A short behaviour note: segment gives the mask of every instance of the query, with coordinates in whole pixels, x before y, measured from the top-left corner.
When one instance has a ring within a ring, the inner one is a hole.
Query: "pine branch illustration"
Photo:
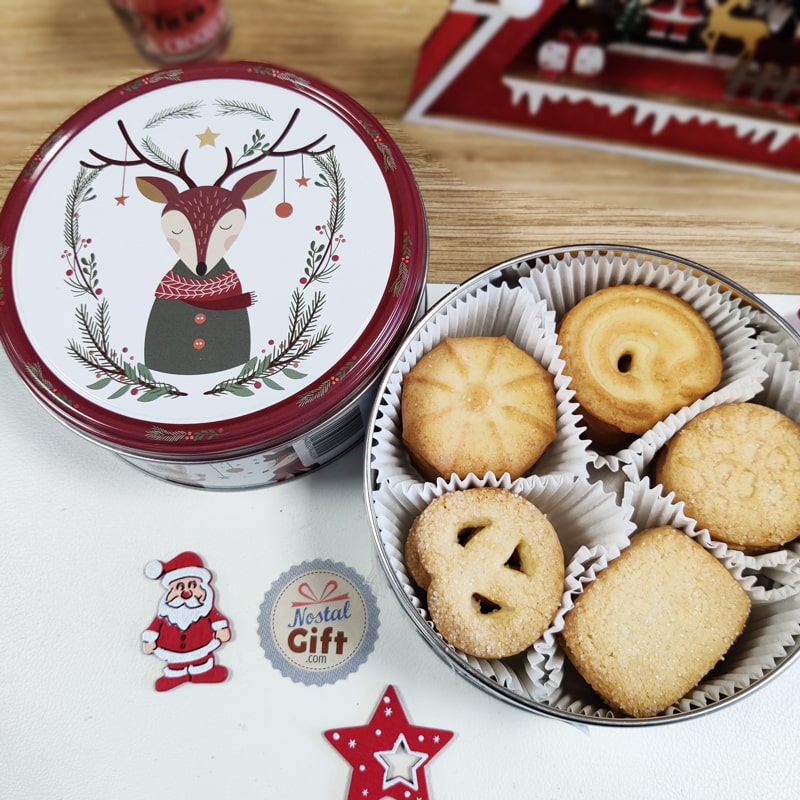
[[[85,167],[81,167],[75,177],[66,199],[64,226],[64,238],[68,249],[66,255],[72,268],[72,274],[66,282],[71,286],[76,294],[88,294],[93,296],[97,278],[93,256],[90,260],[80,256],[79,252],[84,244],[80,231],[80,210],[83,203],[96,199],[91,185],[101,170]]]
[[[79,218],[79,210],[81,205],[89,200],[94,199],[94,195],[89,191],[93,182],[100,170],[81,167],[76,176],[67,197],[65,216],[65,226],[64,231],[66,244],[75,251],[80,241]]]
[[[316,401],[323,397],[335,383],[333,377],[325,379],[322,383],[301,395],[298,401],[299,406],[304,406]],[[350,361],[343,365],[337,372],[335,377],[337,381],[343,379],[351,369],[355,366],[356,362]]]
[[[150,129],[156,127],[169,120],[195,118],[199,116],[199,110],[203,107],[203,102],[199,100],[194,100],[174,107],[161,110],[152,116],[147,122],[143,128]]]
[[[103,299],[92,317],[84,304],[75,311],[81,333],[82,345],[73,339],[68,342],[67,351],[73,358],[98,376],[98,381],[87,387],[96,390],[103,389],[113,381],[121,386],[108,398],[115,399],[129,392],[137,396],[137,400],[149,401],[162,397],[177,397],[186,395],[171,384],[156,380],[144,364],[138,364],[136,368],[119,358],[111,346],[109,333],[110,323],[108,304]]]
[[[217,113],[221,116],[248,115],[267,121],[272,121],[271,115],[260,105],[256,103],[221,99],[215,101],[218,109]]]
[[[173,443],[181,440],[185,438],[187,432],[184,430],[179,430],[171,431],[161,426],[156,425],[146,432],[146,437],[153,440]]]
[[[392,152],[388,145],[383,141],[380,132],[367,123],[362,121],[362,125],[364,129],[372,139],[377,149],[383,157],[384,165],[384,170],[394,170],[397,166],[396,161]]]
[[[108,303],[104,298],[98,305],[94,318],[90,315],[86,306],[82,304],[76,311],[76,316],[84,345],[88,348],[89,352],[96,352],[104,363],[104,368],[120,369],[109,346],[109,328]]]
[[[326,298],[320,293],[315,294],[307,308],[304,297],[299,290],[294,290],[290,309],[289,330],[287,335],[267,356],[250,359],[235,378],[222,381],[203,394],[209,395],[232,394],[243,396],[253,395],[253,391],[248,387],[262,381],[271,388],[281,390],[282,386],[272,380],[272,376],[279,374],[291,379],[306,377],[291,366],[305,359],[325,344],[332,334],[328,325],[316,332],[320,314]]]
[[[157,162],[165,166],[175,174],[179,174],[180,170],[179,165],[162,150],[158,146],[149,135],[142,140],[143,149]]]
[[[339,235],[345,219],[345,180],[338,160],[332,151],[321,156],[314,156],[314,161],[321,171],[315,185],[330,189],[331,193],[330,211],[327,225],[325,229],[326,241],[324,245],[317,245],[315,241],[311,242],[307,259],[307,266],[304,271],[306,276],[306,289],[313,282],[325,283],[340,266],[336,250],[343,238]]]
[[[332,151],[322,156],[314,156],[314,160],[321,170],[325,178],[326,185],[331,188],[333,196],[328,224],[332,234],[338,233],[344,223],[345,209],[345,182],[338,159]]]

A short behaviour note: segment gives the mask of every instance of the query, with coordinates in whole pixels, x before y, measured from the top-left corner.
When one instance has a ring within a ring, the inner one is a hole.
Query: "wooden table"
[[[300,479],[252,492],[202,492],[155,479],[65,427],[34,402],[8,359],[0,354],[0,525],[2,640],[0,651],[0,798],[56,800],[135,800],[154,795],[178,798],[345,798],[352,769],[323,738],[322,731],[367,723],[387,685],[397,685],[412,723],[454,731],[456,736],[428,770],[432,798],[628,797],[658,800],[737,800],[742,797],[789,797],[800,783],[800,668],[796,664],[743,701],[696,720],[645,730],[575,726],[521,711],[476,688],[440,660],[415,632],[377,564],[362,493],[363,451],[356,448],[334,464]],[[755,292],[800,293],[800,184],[409,124],[402,119],[420,46],[447,8],[447,0],[231,0],[236,27],[227,58],[268,61],[318,76],[356,98],[391,128],[418,177],[430,219],[432,281],[461,281],[479,270],[537,248],[593,241],[635,244],[663,249],[718,269]],[[149,71],[103,0],[72,3],[53,0],[0,0],[0,47],[5,69],[0,91],[0,202],[29,157],[68,116],[109,89]],[[343,563],[366,578],[381,607],[376,648],[355,674],[328,686],[309,686],[284,677],[264,656],[256,621],[266,591],[287,570],[315,558]],[[219,658],[234,676],[222,686],[187,686],[165,696],[152,689],[161,665],[142,654],[140,633],[152,618],[160,590],[141,570],[150,559],[171,557],[186,549],[202,554],[219,588],[220,610],[233,621],[234,636]]]
[[[448,8],[447,0],[407,0],[389,3],[372,0],[318,0],[310,5],[267,0],[230,0],[236,28],[225,58],[267,61],[315,75],[356,98],[388,127],[403,149],[418,178],[431,222],[431,280],[457,282],[487,267],[531,250],[552,246],[594,242],[637,245],[660,249],[694,260],[719,271],[755,292],[799,292],[800,276],[796,262],[800,246],[800,183],[569,147],[468,133],[402,121],[420,46]],[[135,50],[105,2],[70,4],[51,0],[6,0],[0,9],[0,47],[6,67],[0,101],[3,134],[0,138],[0,199],[4,199],[25,161],[61,122],[100,93],[153,69]]]

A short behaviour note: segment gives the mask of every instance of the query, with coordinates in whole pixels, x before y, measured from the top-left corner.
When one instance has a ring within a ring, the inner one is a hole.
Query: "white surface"
[[[275,798],[293,800],[346,798],[351,768],[322,737],[325,729],[366,724],[387,684],[396,685],[411,723],[454,730],[456,737],[426,768],[433,800],[464,798],[693,798],[794,797],[800,785],[800,667],[794,663],[776,679],[738,703],[694,720],[647,729],[582,728],[525,712],[495,700],[456,675],[423,643],[390,591],[376,560],[361,492],[362,448],[310,476],[268,489],[222,494],[176,487],[143,474],[61,426],[31,398],[4,355],[0,359],[0,457],[3,466],[0,607],[3,623],[0,657],[0,799],[121,800],[151,796],[178,798]],[[335,684],[311,688],[284,678],[265,658],[256,632],[259,606],[272,582],[290,566],[316,557],[343,561],[368,579],[380,607],[380,628],[375,650],[357,672]],[[211,686],[190,685],[159,695],[152,687],[161,663],[140,653],[140,635],[157,608],[160,586],[144,577],[142,569],[151,558],[168,559],[186,548],[199,551],[214,574],[219,608],[231,620],[235,638],[219,650],[219,661],[233,670],[228,683]],[[797,297],[767,299],[796,323]]]

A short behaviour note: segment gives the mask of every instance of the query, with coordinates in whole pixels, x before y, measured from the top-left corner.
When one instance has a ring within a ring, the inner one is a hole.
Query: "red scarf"
[[[156,299],[180,300],[195,307],[213,310],[228,310],[245,308],[256,302],[253,292],[242,293],[240,282],[235,270],[229,269],[214,278],[186,278],[172,270],[165,275],[155,291]]]

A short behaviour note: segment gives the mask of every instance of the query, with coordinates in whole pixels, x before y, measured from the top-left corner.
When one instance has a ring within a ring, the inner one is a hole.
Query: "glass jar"
[[[111,6],[142,55],[158,65],[169,65],[219,57],[227,46],[232,26],[226,3],[222,0],[109,0]]]

